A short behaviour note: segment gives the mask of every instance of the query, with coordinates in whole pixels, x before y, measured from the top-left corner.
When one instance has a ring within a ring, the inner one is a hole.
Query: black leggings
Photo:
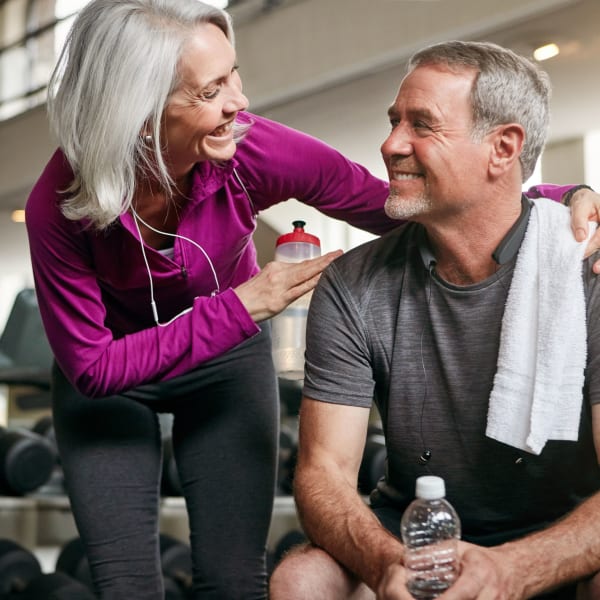
[[[155,600],[164,598],[158,545],[161,460],[161,435],[157,412],[173,413],[172,437],[175,457],[189,515],[193,564],[193,599],[262,599],[266,597],[266,540],[271,517],[275,485],[279,416],[279,404],[268,328],[223,356],[187,374],[167,382],[142,386],[125,394],[92,400],[76,392],[56,367],[53,374],[53,409],[55,430],[73,514],[89,560],[95,586],[102,599]]]

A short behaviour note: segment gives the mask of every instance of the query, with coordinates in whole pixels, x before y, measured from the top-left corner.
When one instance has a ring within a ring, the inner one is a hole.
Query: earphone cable
[[[427,325],[427,317],[424,321],[420,337],[420,351],[421,365],[423,373],[424,386],[424,390],[419,424],[420,428],[420,434],[422,446],[424,450],[421,459],[426,466],[427,471],[430,471],[428,463],[431,453],[426,447],[425,443],[423,425],[425,410],[428,399],[428,383],[427,372],[424,359],[424,354],[423,350],[425,329]],[[432,295],[432,274],[430,270],[428,278],[427,309],[429,309]],[[427,458],[425,453],[429,453]]]
[[[140,222],[149,229],[159,234],[175,238],[179,238],[190,243],[200,250],[206,258],[211,270],[216,284],[216,288],[210,295],[214,296],[220,292],[220,284],[213,264],[210,258],[202,246],[193,240],[181,235],[162,231],[155,228],[144,221],[137,213],[133,207],[131,207],[133,218],[139,238],[143,257],[149,280],[151,306],[154,319],[157,325],[163,327],[169,325],[179,317],[191,311],[192,307],[183,311],[165,323],[159,322],[156,302],[154,296],[154,286],[150,268],[139,224]]]

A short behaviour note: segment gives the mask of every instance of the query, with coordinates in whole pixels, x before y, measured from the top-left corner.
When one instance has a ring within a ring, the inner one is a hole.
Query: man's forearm
[[[508,543],[496,548],[514,567],[524,585],[525,598],[569,582],[584,578],[600,571],[600,493],[591,497],[568,515],[548,528],[517,541]]]
[[[344,479],[327,471],[316,473],[306,469],[298,468],[295,477],[295,496],[301,522],[307,535],[312,542],[326,551],[372,589],[376,588],[387,566],[402,561],[403,549],[402,544],[384,528],[359,495]]]

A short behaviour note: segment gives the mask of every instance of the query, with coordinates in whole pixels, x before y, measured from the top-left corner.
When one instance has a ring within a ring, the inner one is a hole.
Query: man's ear
[[[525,138],[525,133],[524,128],[519,124],[513,123],[498,126],[490,135],[490,148],[489,171],[490,175],[494,177],[498,177],[514,167],[519,161]]]

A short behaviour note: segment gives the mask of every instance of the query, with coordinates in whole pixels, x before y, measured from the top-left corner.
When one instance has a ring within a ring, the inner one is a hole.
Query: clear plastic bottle
[[[304,379],[304,357],[306,334],[306,321],[312,292],[309,292],[292,303],[284,311],[272,318],[272,349],[275,366],[278,376],[283,379],[296,380]],[[293,232],[279,236],[276,243],[275,260],[279,261],[296,263],[320,256],[321,252],[319,238],[304,231],[305,221],[293,221]]]
[[[460,520],[455,510],[445,498],[445,484],[443,478],[432,476],[421,476],[416,481],[416,498],[406,509],[401,520],[401,535],[405,548],[404,564],[407,571],[407,588],[414,598],[421,600],[430,600],[436,598],[454,583],[459,571],[458,544],[461,534]]]

